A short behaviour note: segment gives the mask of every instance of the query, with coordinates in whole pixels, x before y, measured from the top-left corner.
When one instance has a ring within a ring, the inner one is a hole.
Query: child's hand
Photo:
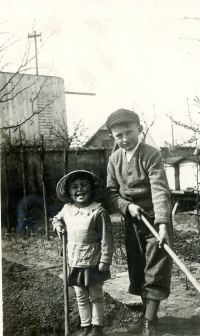
[[[63,227],[61,226],[56,226],[56,231],[58,236],[61,241],[62,241],[62,237]]]
[[[160,248],[165,244],[163,243],[167,243],[170,247],[170,242],[167,226],[166,224],[159,224],[159,233],[160,239],[158,243],[159,243],[159,248]]]
[[[99,267],[99,271],[103,273],[104,272],[108,272],[109,270],[109,264],[101,263],[100,263],[98,269]]]
[[[129,204],[128,209],[132,217],[137,217],[139,221],[140,219],[141,221],[141,213],[144,213],[144,210],[138,206],[134,204]]]

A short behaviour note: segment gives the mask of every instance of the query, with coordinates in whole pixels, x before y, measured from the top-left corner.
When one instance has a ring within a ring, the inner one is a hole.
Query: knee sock
[[[149,320],[153,321],[153,320],[157,319],[157,313],[159,308],[160,302],[159,300],[146,299],[146,308],[145,317]]]

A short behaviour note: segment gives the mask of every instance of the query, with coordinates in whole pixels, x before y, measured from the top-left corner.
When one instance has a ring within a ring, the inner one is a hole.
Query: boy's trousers
[[[125,242],[127,254],[127,259],[130,282],[129,291],[132,294],[155,300],[161,300],[165,299],[169,296],[170,290],[172,260],[163,247],[159,248],[157,240],[143,222],[129,216],[125,217]],[[133,221],[137,226],[138,235],[143,252],[141,252],[136,234],[133,225]],[[154,218],[150,218],[149,220],[153,226]],[[158,231],[159,227],[157,225],[153,227]],[[169,235],[171,236],[171,226]]]
[[[97,284],[86,286],[74,286],[74,287],[76,294],[81,322],[81,327],[90,326],[91,324],[96,325],[103,326],[104,306],[105,305],[104,300],[103,283],[99,283]]]

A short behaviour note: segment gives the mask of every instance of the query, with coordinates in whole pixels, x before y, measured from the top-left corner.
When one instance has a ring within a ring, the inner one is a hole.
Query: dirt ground
[[[15,233],[7,234],[6,230],[2,230],[2,272],[3,308],[4,336],[57,336],[64,335],[64,308],[63,281],[59,276],[62,272],[62,259],[60,255],[61,243],[51,232],[49,242],[41,230],[29,237],[16,237]],[[159,314],[159,335],[182,335],[189,336],[200,335],[200,294],[175,264],[173,270],[171,295],[168,300],[163,301]],[[196,223],[196,217],[186,213],[176,215],[174,226],[174,250],[187,266],[200,283],[200,240]],[[138,317],[142,308],[141,304],[126,305],[114,299],[107,293],[105,294],[106,302],[104,332],[108,335],[129,335],[124,328]],[[127,270],[120,230],[115,230],[116,218],[113,218],[116,247],[111,271],[113,280],[116,274]],[[71,334],[75,335],[79,328],[80,324],[76,301],[73,288],[69,288],[70,324]]]

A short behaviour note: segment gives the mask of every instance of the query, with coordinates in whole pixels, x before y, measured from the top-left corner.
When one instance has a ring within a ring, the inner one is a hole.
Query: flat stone
[[[123,273],[118,273],[118,276],[114,279],[110,279],[104,283],[104,290],[111,295],[114,299],[119,301],[125,304],[130,305],[142,303],[141,297],[128,293],[129,281],[128,272],[121,272]]]

